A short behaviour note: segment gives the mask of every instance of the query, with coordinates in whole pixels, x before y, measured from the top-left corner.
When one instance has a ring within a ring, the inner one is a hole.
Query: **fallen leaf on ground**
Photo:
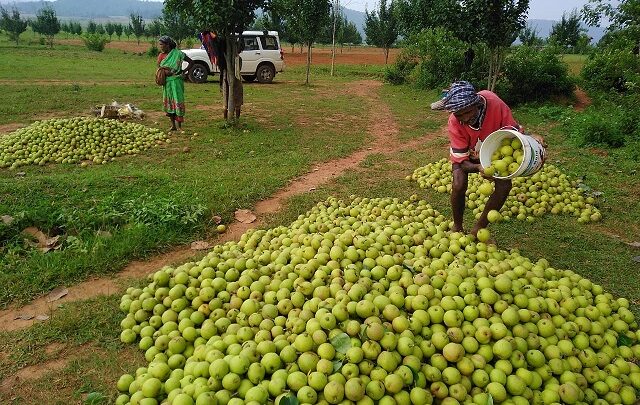
[[[40,249],[41,251],[46,252],[52,249],[56,248],[60,235],[52,237],[49,237],[37,228],[35,227],[28,227],[23,230],[23,233],[28,235],[35,239],[38,243],[34,246]]]
[[[636,241],[637,242],[632,242],[626,244],[628,245],[635,248],[640,248],[640,242]]]
[[[634,261],[640,263],[640,256],[636,256],[631,259]]]
[[[1,218],[3,223],[7,225],[10,225],[14,220],[14,218],[12,216],[8,215],[2,215],[0,218]]]
[[[217,225],[221,223],[222,222],[222,218],[220,216],[216,215],[212,217],[212,221]]]
[[[191,243],[191,249],[194,250],[205,250],[210,248],[211,246],[208,242],[204,241],[195,241]]]
[[[34,318],[34,315],[26,314],[19,314],[14,317],[14,320],[30,320]]]
[[[64,287],[59,287],[50,292],[47,296],[47,302],[52,302],[60,299],[68,294],[68,289]]]
[[[35,317],[35,320],[42,321],[48,320],[50,317],[47,315],[39,315]]]
[[[248,224],[253,222],[258,218],[249,210],[245,209],[241,209],[236,211],[234,215],[236,220],[237,220],[242,223]]]
[[[112,236],[111,232],[107,231],[98,231],[97,230],[96,235],[100,237],[108,238],[112,237]]]

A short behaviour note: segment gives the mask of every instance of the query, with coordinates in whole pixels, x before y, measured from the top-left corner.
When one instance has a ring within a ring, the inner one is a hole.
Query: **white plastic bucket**
[[[522,144],[523,150],[523,159],[518,169],[513,173],[506,177],[496,176],[496,178],[505,179],[509,179],[517,177],[524,177],[532,175],[541,169],[544,163],[546,152],[544,148],[537,140],[532,137],[511,129],[501,129],[490,134],[482,143],[480,149],[480,162],[483,168],[488,168],[491,164],[491,158],[493,154],[500,146],[503,139],[508,138],[518,138]]]

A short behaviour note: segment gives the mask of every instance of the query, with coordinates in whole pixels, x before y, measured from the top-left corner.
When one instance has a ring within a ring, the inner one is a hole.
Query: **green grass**
[[[574,54],[566,54],[562,56],[562,60],[569,66],[569,73],[573,76],[579,76],[581,70],[584,65],[588,55]]]
[[[187,135],[176,135],[174,143],[144,153],[137,157],[123,158],[109,164],[85,168],[67,165],[23,168],[24,176],[6,170],[0,171],[0,213],[24,218],[10,236],[10,244],[4,248],[5,257],[0,262],[0,282],[10,287],[0,291],[0,306],[28,300],[57,286],[79,281],[89,275],[114,273],[132,259],[142,257],[154,251],[210,234],[206,219],[220,214],[227,223],[236,208],[251,208],[255,202],[272,194],[293,178],[309,170],[313,163],[348,155],[365,141],[363,104],[359,97],[330,89],[327,75],[314,71],[312,86],[302,86],[302,69],[293,69],[272,85],[248,84],[245,88],[245,116],[239,129],[223,129],[219,110],[220,98],[217,82],[201,85],[187,84]],[[92,53],[76,46],[73,51],[88,57],[86,65],[73,76],[79,80],[92,80],[92,70],[100,70],[101,63],[109,67],[134,61],[122,71],[107,68],[102,70],[97,84],[42,85],[38,80],[64,79],[79,61],[66,60],[64,50],[29,50],[29,54],[42,65],[39,69],[23,72],[18,84],[7,85],[11,99],[1,107],[4,122],[29,122],[38,117],[65,117],[84,114],[89,107],[116,99],[122,102],[132,102],[150,114],[159,109],[161,100],[160,91],[142,71],[153,68],[154,63],[151,59],[113,53]],[[201,224],[177,227],[162,220],[152,224],[108,224],[83,228],[77,224],[98,224],[100,220],[87,215],[108,197],[117,202],[155,200],[163,197],[183,211],[196,204],[204,204],[208,213]],[[28,226],[35,226],[47,232],[61,229],[81,239],[86,251],[66,250],[44,254],[23,249],[19,231]],[[169,122],[156,114],[144,120],[145,125],[165,127]],[[104,228],[114,235],[108,240],[95,237],[95,232]],[[355,124],[359,129],[349,130],[349,136],[341,136],[345,129]],[[134,80],[131,84],[113,83],[124,78]],[[16,51],[18,60],[26,55]]]

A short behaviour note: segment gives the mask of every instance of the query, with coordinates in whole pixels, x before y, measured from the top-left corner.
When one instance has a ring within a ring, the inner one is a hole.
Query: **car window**
[[[261,36],[260,39],[262,46],[263,50],[279,50],[278,45],[276,37],[272,36]]]
[[[244,51],[250,51],[259,50],[259,46],[256,37],[244,37]]]

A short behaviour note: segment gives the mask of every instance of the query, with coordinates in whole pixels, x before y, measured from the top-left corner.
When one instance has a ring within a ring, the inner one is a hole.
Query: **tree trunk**
[[[334,71],[336,52],[336,33],[337,11],[337,6],[334,10],[333,15],[334,13],[332,32],[332,53],[331,66],[330,75],[332,76],[334,75]],[[338,2],[336,0],[336,6]]]
[[[306,82],[307,86],[309,84],[310,68],[311,62],[311,58],[312,44],[310,43],[308,43],[307,55],[307,59],[306,78]]]
[[[295,45],[293,42],[292,46],[292,50],[291,53],[293,54],[295,50]]]
[[[504,59],[505,50],[501,46],[490,50],[489,71],[488,84],[487,89],[494,92]]]
[[[235,60],[238,55],[237,49],[238,45],[236,39],[231,36],[226,37],[227,49],[225,55],[227,68],[225,73],[226,75],[228,87],[227,94],[228,96],[227,101],[227,109],[228,113],[227,118],[227,122],[235,122],[235,111],[238,100],[235,99],[235,93],[234,89],[237,81],[235,67],[236,67]],[[243,86],[240,81],[240,86]]]
[[[385,64],[386,66],[388,62],[389,49],[390,48],[386,47],[384,48]]]

